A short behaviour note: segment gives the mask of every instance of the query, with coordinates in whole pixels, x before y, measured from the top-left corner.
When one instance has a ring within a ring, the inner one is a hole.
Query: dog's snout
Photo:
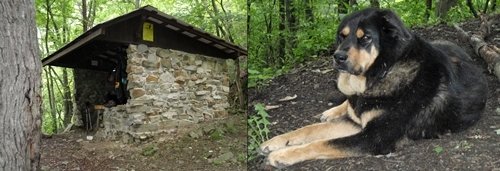
[[[338,62],[345,62],[347,60],[347,56],[348,57],[346,52],[344,51],[339,51],[335,52],[333,56],[334,56],[334,59]]]

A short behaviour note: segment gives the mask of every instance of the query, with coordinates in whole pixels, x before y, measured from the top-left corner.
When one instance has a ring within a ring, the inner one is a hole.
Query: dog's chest
[[[368,78],[363,75],[354,75],[347,73],[341,72],[338,77],[337,86],[340,91],[347,96],[358,95],[368,96],[372,97],[392,95],[395,92],[399,90],[403,87],[411,83],[415,78],[420,68],[420,63],[416,61],[406,61],[404,62],[398,62],[393,65],[386,73],[383,77],[377,78]]]

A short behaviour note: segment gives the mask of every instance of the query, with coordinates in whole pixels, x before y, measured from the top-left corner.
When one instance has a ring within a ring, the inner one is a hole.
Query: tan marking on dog
[[[362,38],[365,34],[363,30],[359,28],[356,30],[356,34],[357,38]]]
[[[321,121],[330,121],[341,118],[341,117],[345,116],[346,113],[347,115],[347,105],[348,101],[346,100],[341,104],[325,111],[321,114]]]
[[[321,140],[310,143],[298,146],[294,146],[270,153],[267,159],[269,164],[275,167],[280,167],[292,165],[296,163],[308,160],[321,159],[334,159],[350,157],[355,156],[360,156],[356,152],[332,146],[328,142],[328,140]]]
[[[350,31],[350,27],[348,26],[347,26],[343,28],[340,33],[345,37],[347,37],[349,35]]]
[[[361,75],[358,76],[347,73],[341,72],[338,77],[337,84],[338,89],[344,94],[349,96],[350,95],[359,94],[363,93],[366,89],[366,77],[365,77]]]
[[[365,49],[360,49],[352,47],[347,52],[349,65],[351,65],[352,69],[357,72],[361,74],[362,76],[374,62],[377,57],[379,53],[377,49],[376,49],[374,45],[373,45],[369,48],[371,49],[369,52]]]
[[[354,110],[350,104],[351,103],[348,103],[347,114],[348,117],[353,121],[359,125],[362,125],[362,121],[361,118],[359,118],[356,114]]]
[[[384,111],[380,109],[376,109],[368,111],[362,113],[360,120],[362,128],[365,128],[367,124],[367,123],[376,118],[380,116]]]
[[[275,137],[261,144],[260,148],[262,152],[267,153],[288,147],[289,146],[299,145],[312,142],[312,141],[330,139],[334,139],[348,136],[356,134],[362,131],[360,127],[346,121],[338,120],[339,121],[318,123],[306,126],[298,129]]]

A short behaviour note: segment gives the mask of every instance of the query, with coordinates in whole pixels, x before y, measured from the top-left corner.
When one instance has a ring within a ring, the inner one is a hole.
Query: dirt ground
[[[458,39],[456,31],[453,27],[443,24],[432,27],[411,29],[418,35],[428,40],[435,40],[439,39],[452,41],[463,47],[484,70],[483,72],[488,75],[489,93],[487,105],[480,121],[474,126],[465,131],[454,134],[443,135],[439,139],[411,141],[398,148],[396,152],[389,155],[356,157],[336,160],[318,160],[299,163],[282,170],[493,170],[500,171],[500,135],[499,131],[500,127],[500,91],[499,80],[487,71],[485,62],[474,54],[469,44]],[[287,132],[306,125],[319,122],[319,118],[313,117],[341,102],[338,98],[340,93],[336,88],[336,71],[332,70],[332,61],[327,57],[319,57],[317,60],[298,66],[289,73],[276,78],[270,82],[268,86],[258,89],[249,90],[249,110],[255,103],[262,103],[266,105],[281,105],[278,109],[267,110],[270,116],[270,137]],[[264,157],[261,156],[249,162],[249,170],[274,170],[268,166],[263,165]],[[495,35],[487,40],[493,44],[500,45],[500,17],[497,17],[497,22],[494,26]],[[461,23],[462,28],[467,31],[472,31],[478,29],[480,23],[476,20]],[[298,97],[294,100],[281,103],[277,100],[294,95]]]
[[[118,141],[86,140],[86,133],[81,130],[75,130],[69,133],[42,139],[42,151],[41,162],[42,170],[47,171],[64,171],[68,170],[95,171],[113,170],[120,171],[141,171],[160,170],[164,171],[191,170],[247,170],[246,157],[246,150],[247,137],[245,116],[241,114],[239,115],[230,115],[228,118],[201,123],[195,127],[183,133],[163,135],[156,138],[140,142],[125,144]]]

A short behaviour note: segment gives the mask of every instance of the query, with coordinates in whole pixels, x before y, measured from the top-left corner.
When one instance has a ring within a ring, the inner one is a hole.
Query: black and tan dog
[[[485,77],[479,69],[473,65],[469,56],[458,46],[447,41],[426,42],[406,29],[400,19],[392,11],[377,9],[366,9],[347,16],[339,25],[337,37],[338,47],[334,54],[335,67],[339,70],[337,88],[348,97],[345,102],[322,113],[322,123],[313,124],[275,137],[263,143],[260,148],[261,154],[267,155],[267,162],[274,167],[282,167],[306,160],[319,159],[332,159],[372,154],[386,154],[395,150],[396,143],[405,137],[414,140],[418,139],[437,138],[441,133],[462,131],[478,121],[487,99],[487,85]]]

